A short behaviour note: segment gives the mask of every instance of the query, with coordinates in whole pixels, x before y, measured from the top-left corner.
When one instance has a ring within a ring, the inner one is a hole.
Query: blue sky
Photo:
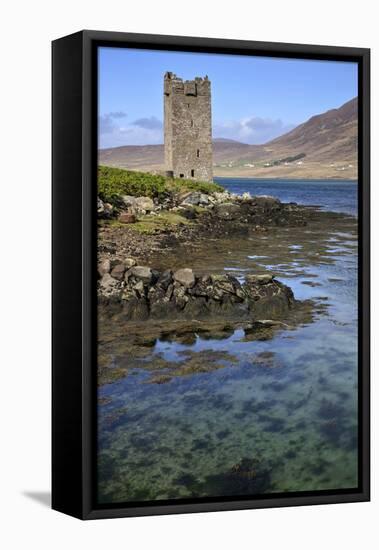
[[[339,106],[357,95],[358,70],[355,63],[327,61],[303,60],[179,52],[155,51],[101,47],[99,53],[99,147],[163,143],[163,76],[166,71],[170,71],[185,79],[208,75],[212,84],[212,107],[213,137],[231,138],[248,143],[263,143],[286,132],[314,115]]]

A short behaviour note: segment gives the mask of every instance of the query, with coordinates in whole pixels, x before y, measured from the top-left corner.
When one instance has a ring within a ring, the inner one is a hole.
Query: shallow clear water
[[[174,377],[166,383],[151,383],[151,368],[131,368],[127,376],[99,388],[99,501],[114,502],[317,490],[355,487],[357,483],[357,271],[356,220],[346,215],[330,227],[314,225],[303,228],[286,228],[239,242],[221,241],[211,249],[199,251],[187,261],[197,270],[228,270],[242,279],[249,272],[273,270],[279,280],[289,285],[298,299],[313,298],[318,306],[314,322],[278,332],[270,339],[252,340],[240,329],[212,339],[193,334],[191,339],[179,341],[160,337],[142,357],[150,366],[186,362],[189,357],[208,363],[211,353],[219,353],[218,368],[210,372]],[[104,348],[116,367],[126,360],[121,337],[115,336]],[[334,209],[347,200],[346,196],[334,202]],[[321,193],[312,203],[321,204],[325,195]],[[301,196],[308,192],[295,182]],[[280,195],[265,187],[266,194]],[[346,189],[339,187],[340,193],[346,195]],[[249,183],[237,192],[248,190]]]
[[[222,185],[231,192],[239,194],[245,192],[249,192],[253,195],[271,195],[277,197],[283,202],[295,202],[306,205],[316,205],[321,206],[323,210],[339,212],[355,215],[357,214],[357,194],[358,186],[357,181],[351,180],[308,180],[266,179],[230,178],[215,177],[215,181]]]

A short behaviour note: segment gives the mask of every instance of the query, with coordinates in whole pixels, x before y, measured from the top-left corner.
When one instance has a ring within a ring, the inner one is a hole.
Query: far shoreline
[[[220,176],[216,175],[213,179],[234,180],[239,179],[243,180],[266,181],[277,181],[300,182],[304,181],[317,182],[323,182],[327,181],[338,182],[356,182],[358,185],[358,178],[334,178],[330,177],[324,178],[288,177],[262,177],[240,176]]]

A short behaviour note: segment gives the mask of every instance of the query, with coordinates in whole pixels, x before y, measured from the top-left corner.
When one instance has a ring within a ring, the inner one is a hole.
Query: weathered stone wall
[[[203,78],[198,77],[190,81],[184,81],[173,73],[167,72],[164,77],[164,126],[165,160],[166,170],[173,173],[173,177],[191,178],[204,181],[213,181],[213,176],[211,113],[211,84],[207,76]]]

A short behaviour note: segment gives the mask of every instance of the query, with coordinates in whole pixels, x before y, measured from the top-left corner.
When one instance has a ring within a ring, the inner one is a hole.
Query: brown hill
[[[307,121],[289,132],[263,145],[251,145],[228,139],[219,138],[214,140],[214,175],[224,176],[311,178],[357,178],[357,172],[358,106],[356,97],[340,107],[312,117]],[[99,163],[107,165],[155,172],[164,171],[164,154],[163,145],[148,145],[144,146],[126,146],[99,150]]]
[[[288,133],[273,140],[266,145],[266,149],[271,148],[276,152],[280,151],[290,154],[294,151],[300,151],[306,154],[308,158],[320,160],[341,161],[351,161],[357,155],[357,130],[358,110],[357,97],[350,101],[338,109],[333,109],[319,115],[314,116]]]

